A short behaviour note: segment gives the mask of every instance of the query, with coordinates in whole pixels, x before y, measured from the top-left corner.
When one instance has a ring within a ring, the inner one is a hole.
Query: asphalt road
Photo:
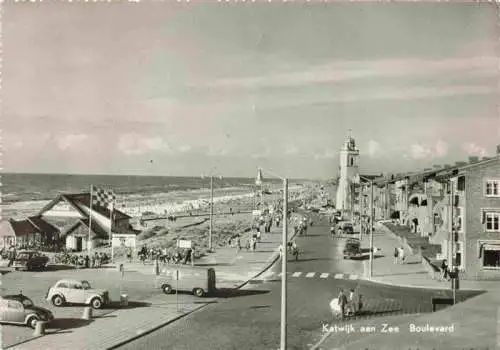
[[[314,214],[314,226],[309,229],[308,235],[296,238],[301,254],[299,261],[291,261],[288,265],[288,310],[287,325],[288,349],[306,349],[315,344],[324,336],[323,325],[332,325],[341,322],[332,318],[328,305],[341,289],[358,288],[365,298],[364,314],[350,319],[349,323],[362,324],[399,322],[413,314],[431,311],[431,296],[447,295],[448,291],[413,289],[384,286],[358,280],[336,279],[334,274],[349,273],[353,277],[362,273],[362,261],[344,261],[340,253],[345,239],[341,238],[332,239],[329,234],[327,221]],[[281,282],[277,281],[252,284],[234,296],[223,299],[170,325],[121,347],[122,350],[151,349],[195,350],[200,349],[225,349],[230,350],[279,349],[280,335],[280,302]],[[339,345],[354,341],[367,334],[356,333],[337,335],[336,340]],[[272,269],[277,275],[280,271],[281,264],[276,264]],[[329,338],[329,346],[333,342]]]

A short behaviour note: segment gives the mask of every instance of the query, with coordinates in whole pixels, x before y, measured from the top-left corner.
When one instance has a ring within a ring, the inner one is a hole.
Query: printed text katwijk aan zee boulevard
[[[326,333],[352,333],[356,332],[365,333],[385,333],[389,334],[393,333],[397,333],[405,331],[404,326],[399,325],[395,326],[385,323],[374,325],[355,325],[351,324],[331,325],[327,323],[322,323],[322,331]],[[419,324],[409,323],[406,330],[412,333],[451,333],[455,332],[455,328],[454,324],[441,325],[423,324]]]

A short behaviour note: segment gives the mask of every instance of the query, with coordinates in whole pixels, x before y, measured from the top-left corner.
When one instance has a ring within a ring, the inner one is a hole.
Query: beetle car
[[[54,306],[60,307],[66,304],[82,304],[89,305],[94,309],[99,309],[110,303],[109,292],[104,289],[96,289],[92,288],[89,282],[84,280],[73,280],[65,279],[57,282],[54,286],[50,287],[47,293],[46,298],[47,301],[51,301]]]
[[[37,322],[42,321],[51,321],[55,318],[50,310],[37,306],[35,306],[31,299],[21,294],[16,295],[7,295],[0,297],[0,322],[8,324],[17,324],[26,325],[32,328],[36,327]]]

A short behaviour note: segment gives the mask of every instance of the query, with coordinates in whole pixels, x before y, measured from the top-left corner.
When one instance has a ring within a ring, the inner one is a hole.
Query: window
[[[483,253],[483,267],[488,268],[500,268],[500,250],[486,249],[485,249]]]
[[[488,232],[500,232],[500,212],[486,212],[485,215],[485,230]]]
[[[17,301],[8,301],[8,308],[13,309],[23,309],[22,304]]]
[[[463,258],[464,252],[464,247],[463,242],[458,242],[456,243],[455,252],[455,267],[456,265],[459,269],[463,269],[464,267],[464,262]]]
[[[500,197],[500,180],[487,180],[486,183],[485,193],[487,197]]]
[[[454,207],[453,210],[454,217],[453,219],[454,229],[458,232],[462,233],[464,229],[463,226],[464,215],[463,214],[463,208],[461,207]]]

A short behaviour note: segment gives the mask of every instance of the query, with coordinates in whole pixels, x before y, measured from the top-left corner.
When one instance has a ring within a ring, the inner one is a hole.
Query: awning
[[[498,244],[484,244],[483,247],[484,250],[495,251],[500,251],[500,243]]]

